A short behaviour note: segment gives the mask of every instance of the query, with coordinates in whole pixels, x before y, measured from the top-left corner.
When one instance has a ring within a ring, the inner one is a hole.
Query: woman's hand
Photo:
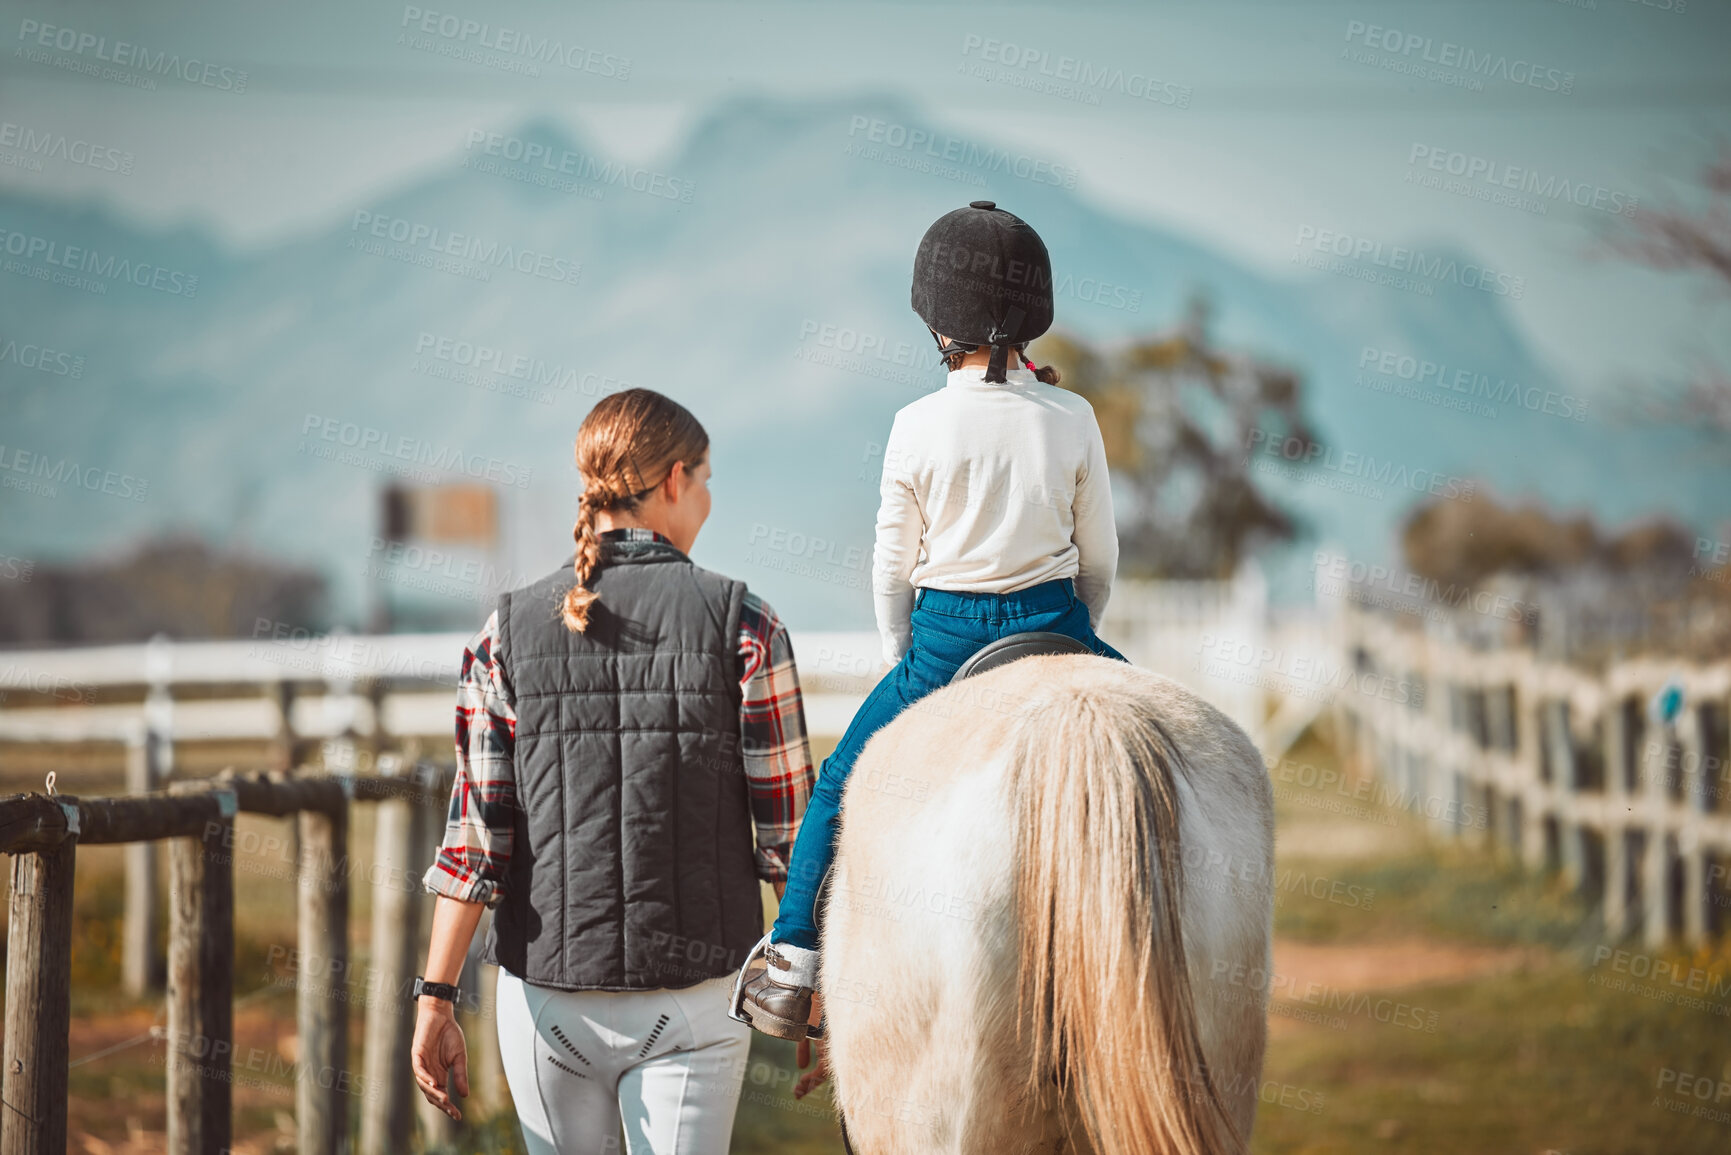
[[[454,1070],[457,1096],[465,1099],[470,1093],[464,1035],[456,1020],[453,1004],[424,995],[418,1002],[417,1016],[411,1051],[411,1064],[416,1083],[427,1100],[455,1120],[462,1120],[462,1114],[446,1090],[447,1074]]]
[[[797,1065],[802,1071],[811,1063],[814,1044],[816,1049],[816,1063],[812,1070],[802,1075],[794,1088],[794,1096],[798,1100],[825,1082],[830,1076],[825,1045],[821,1042],[815,1043],[809,1038],[803,1038],[797,1043],[796,1056]],[[814,991],[810,1024],[817,1024],[821,1019],[821,996]]]

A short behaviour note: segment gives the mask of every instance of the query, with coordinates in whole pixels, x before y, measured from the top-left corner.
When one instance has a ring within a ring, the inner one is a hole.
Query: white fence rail
[[[163,638],[146,644],[0,652],[0,743],[144,742],[147,734],[172,734],[175,741],[327,739],[349,734],[450,738],[454,690],[467,633],[368,635],[298,633],[289,637],[172,643]],[[793,644],[802,672],[812,669],[806,703],[810,726],[818,733],[839,733],[859,702],[878,661],[876,636],[864,632],[794,633]],[[113,691],[145,687],[145,700],[104,701]],[[23,690],[35,705],[14,705],[3,700]]]
[[[452,696],[466,633],[363,635],[278,631],[253,639],[186,642],[0,651],[0,743],[120,742],[135,745],[171,734],[175,741],[244,740],[322,740],[349,734],[448,738],[452,731]],[[1254,688],[1198,677],[1196,658],[1203,635],[1213,632],[1261,638],[1266,618],[1266,589],[1259,574],[1250,570],[1231,582],[1119,582],[1108,608],[1101,632],[1133,661],[1192,685],[1255,734],[1263,719],[1263,698]],[[814,735],[839,736],[882,670],[879,640],[871,631],[793,631],[791,636],[805,692],[808,727]],[[143,702],[113,690],[145,688]],[[31,704],[17,704],[10,691],[24,691]]]
[[[1696,943],[1723,932],[1731,904],[1731,778],[1727,774],[1731,660],[1701,665],[1646,659],[1622,661],[1599,673],[1541,660],[1520,650],[1481,651],[1348,607],[1340,617],[1346,651],[1361,677],[1357,690],[1333,699],[1344,753],[1379,777],[1385,800],[1422,814],[1447,835],[1502,848],[1533,868],[1560,870],[1572,885],[1600,905],[1607,937],[1616,940],[1638,932],[1649,946],[1675,939]]]
[[[1266,719],[1267,687],[1252,681],[1212,676],[1203,658],[1217,639],[1240,639],[1253,648],[1264,648],[1268,633],[1268,590],[1260,570],[1248,565],[1231,581],[1168,582],[1119,580],[1115,585],[1098,632],[1134,663],[1179,681],[1232,717],[1255,741],[1262,742]]]

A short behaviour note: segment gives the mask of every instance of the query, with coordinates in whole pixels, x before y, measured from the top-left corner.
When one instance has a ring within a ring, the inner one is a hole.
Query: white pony
[[[1105,1155],[1207,1155],[1248,1150],[1264,1058],[1272,920],[1272,790],[1257,750],[1238,725],[1181,686],[1149,671],[1090,655],[1025,657],[943,688],[904,712],[866,744],[845,791],[837,861],[825,901],[821,984],[835,1097],[857,1155],[1071,1152]]]

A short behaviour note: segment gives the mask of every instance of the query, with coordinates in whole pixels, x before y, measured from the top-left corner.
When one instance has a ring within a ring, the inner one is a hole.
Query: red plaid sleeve
[[[787,631],[772,609],[754,594],[745,593],[741,612],[739,648],[743,666],[741,720],[742,750],[757,838],[758,876],[769,882],[785,881],[793,841],[815,781],[797,671]]]
[[[512,696],[498,647],[498,624],[496,611],[465,650],[458,684],[456,714],[456,773],[448,809],[445,835],[434,862],[422,879],[425,890],[464,901],[496,906],[503,898],[505,868],[511,854],[516,801],[513,761],[516,718]]]

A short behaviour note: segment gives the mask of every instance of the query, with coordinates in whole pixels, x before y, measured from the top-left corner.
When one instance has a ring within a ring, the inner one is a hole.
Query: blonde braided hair
[[[576,465],[585,482],[573,535],[576,547],[573,565],[576,584],[566,592],[561,611],[562,620],[570,632],[585,632],[591,608],[600,596],[588,587],[602,560],[602,545],[595,528],[597,512],[633,509],[667,479],[676,463],[682,463],[688,471],[696,468],[708,450],[709,439],[703,427],[689,411],[665,396],[647,389],[631,389],[610,395],[596,404],[581,424],[575,446]]]

